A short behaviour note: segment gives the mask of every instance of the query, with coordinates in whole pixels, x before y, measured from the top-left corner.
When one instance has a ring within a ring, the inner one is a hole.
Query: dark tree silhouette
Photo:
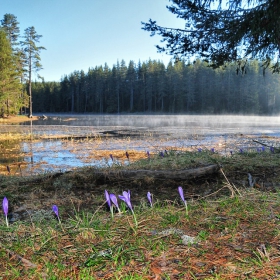
[[[158,50],[172,55],[177,59],[186,56],[199,55],[199,57],[210,62],[212,67],[218,67],[225,64],[225,62],[238,61],[238,71],[245,72],[247,58],[254,58],[265,60],[264,69],[268,67],[277,54],[279,59],[272,64],[273,72],[280,72],[279,57],[280,53],[280,0],[231,0],[227,1],[217,0],[169,0],[173,3],[166,8],[179,18],[185,20],[185,28],[181,29],[170,27],[164,27],[157,24],[157,22],[151,19],[146,23],[142,22],[142,29],[151,32],[151,36],[156,34],[160,35],[165,46],[157,46]]]

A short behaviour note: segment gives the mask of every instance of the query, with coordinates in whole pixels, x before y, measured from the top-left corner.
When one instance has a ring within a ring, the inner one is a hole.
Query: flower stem
[[[133,213],[134,221],[137,229],[138,226],[138,223],[136,217],[136,216],[133,210],[132,211],[132,215]]]
[[[188,206],[186,200],[185,202],[185,206],[186,214],[187,218],[189,214],[188,213]]]
[[[110,209],[112,220],[114,216],[113,210],[114,211],[112,206],[111,205]]]
[[[6,224],[8,228],[9,226],[9,224],[7,215],[5,216],[6,220]]]

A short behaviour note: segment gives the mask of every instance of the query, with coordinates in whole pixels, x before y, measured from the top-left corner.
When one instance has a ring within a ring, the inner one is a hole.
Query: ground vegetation
[[[84,168],[64,173],[43,174],[29,177],[24,177],[9,175],[1,176],[1,199],[5,197],[9,200],[8,228],[4,216],[0,222],[2,237],[0,244],[0,276],[5,279],[190,279],[277,279],[279,275],[279,183],[279,154],[277,148],[272,152],[268,149],[265,151],[249,151],[228,156],[222,156],[212,151],[180,152],[173,152],[163,158],[157,155],[137,161],[125,167],[116,165],[111,167],[114,171],[125,169],[173,170],[219,163],[220,171],[204,177],[194,178],[190,180],[162,180],[149,177],[124,182],[120,177],[100,181],[94,174],[101,169]],[[129,190],[133,212],[119,199],[120,213],[115,207],[111,213],[104,194],[104,190],[117,195]],[[184,202],[178,190],[179,185],[184,192]],[[149,191],[152,195],[152,205],[146,196]],[[248,173],[251,173],[252,181],[248,180]],[[109,170],[103,169],[104,175]],[[189,242],[184,241],[188,237]]]

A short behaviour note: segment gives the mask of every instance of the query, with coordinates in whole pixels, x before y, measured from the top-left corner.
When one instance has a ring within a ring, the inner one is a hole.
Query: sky
[[[158,53],[155,45],[160,44],[161,36],[150,37],[150,33],[141,29],[141,22],[148,22],[149,18],[156,20],[158,24],[163,26],[184,28],[184,22],[166,9],[166,5],[172,4],[169,0],[1,0],[1,21],[6,13],[12,14],[17,17],[21,36],[26,28],[34,26],[37,34],[42,35],[39,45],[47,49],[42,50],[40,56],[43,69],[38,72],[47,81],[60,81],[64,76],[72,73],[76,70],[83,70],[87,73],[88,69],[107,63],[110,69],[119,61],[124,60],[128,66],[130,59],[136,63],[146,61],[150,59],[160,60],[167,65],[172,57],[163,53]]]

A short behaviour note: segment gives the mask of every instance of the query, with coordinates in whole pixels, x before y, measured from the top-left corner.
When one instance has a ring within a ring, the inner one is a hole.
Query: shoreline
[[[31,121],[38,120],[39,117],[38,116],[34,116],[31,118],[30,118],[26,115],[18,115],[16,116],[10,116],[6,118],[0,118],[0,124],[16,124],[24,122]]]

